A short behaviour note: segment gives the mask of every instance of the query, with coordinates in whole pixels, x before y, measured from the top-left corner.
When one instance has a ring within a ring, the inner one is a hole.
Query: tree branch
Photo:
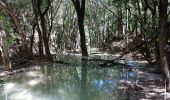
[[[99,1],[105,9],[106,9],[110,12],[115,16],[118,18],[118,17],[115,13],[115,12],[111,10],[106,6],[105,6],[103,2],[99,0]]]
[[[150,6],[149,5],[147,0],[144,0],[145,4],[146,7],[153,13],[154,13],[154,9]]]
[[[43,13],[41,14],[45,15],[48,11],[51,5],[51,0],[48,0],[48,4],[45,9]]]
[[[48,40],[49,40],[51,32],[53,28],[53,23],[55,16],[56,16],[59,9],[63,1],[64,0],[61,0],[61,1],[57,7],[56,9],[57,9],[53,16],[52,15],[52,7],[51,10],[51,20],[50,18],[51,21],[50,22],[48,35],[46,36],[48,36]]]
[[[13,11],[7,6],[6,5],[4,2],[0,1],[0,10],[1,10],[8,14],[10,17],[12,21],[12,22],[14,25],[19,34],[21,34],[22,38],[22,41],[25,45],[26,41],[26,33],[22,30],[18,19],[14,12],[15,11]]]
[[[78,0],[72,0],[74,6],[77,12],[79,13],[80,9],[81,9],[80,5],[80,1]]]

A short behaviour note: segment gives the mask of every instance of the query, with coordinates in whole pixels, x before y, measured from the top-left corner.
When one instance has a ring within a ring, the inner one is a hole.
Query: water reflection
[[[80,93],[81,91],[80,96],[80,100],[88,100],[87,87],[87,60],[82,58],[82,62],[81,73],[81,88]]]
[[[114,89],[116,85],[117,84],[113,81],[115,80],[94,80],[93,85],[94,83],[94,87],[102,94],[103,93],[113,93]]]
[[[6,79],[2,88],[0,88],[0,100],[114,100],[123,99],[123,95],[125,94],[124,90],[120,90],[119,87],[123,85],[119,81],[123,79],[125,80],[132,79],[136,77],[134,73],[119,67],[119,69],[105,68],[99,68],[97,67],[93,64],[89,64],[87,60],[82,59],[79,65],[72,66],[61,64],[54,63],[56,64],[45,63],[40,66],[37,66],[39,69],[32,71],[17,74]],[[78,60],[73,59],[76,61],[78,61]]]

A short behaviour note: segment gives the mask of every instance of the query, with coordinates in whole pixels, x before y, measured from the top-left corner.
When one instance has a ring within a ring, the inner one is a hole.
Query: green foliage
[[[45,10],[45,9],[48,5],[48,0],[40,0],[41,2],[41,9],[44,10]]]
[[[17,33],[12,34],[14,35],[9,35],[6,39],[5,44],[8,48],[12,46],[15,42],[16,40],[19,36]]]
[[[135,32],[138,34],[143,34],[147,36],[145,37],[158,37],[159,35],[159,29],[158,31],[159,23],[159,17],[158,12],[156,12],[155,21],[152,21],[152,16],[153,16],[149,8],[145,12],[145,6],[144,0],[90,0],[86,0],[86,7],[84,25],[86,33],[90,36],[90,41],[95,44],[93,45],[95,46],[103,42],[105,42],[108,36],[114,36],[112,37],[118,36],[117,32],[121,30],[117,27],[123,27],[123,32],[122,36],[124,36],[125,32],[130,32],[135,36]],[[74,42],[79,40],[78,32],[77,18],[75,10],[71,0],[63,0],[60,6],[58,5],[61,1],[61,0],[51,0],[51,3],[49,11],[45,17],[47,21],[47,26],[51,25],[50,20],[53,15],[55,15],[53,22],[53,28],[51,33],[57,35],[53,37],[55,39],[53,40],[57,40],[60,42],[53,44],[61,45],[62,47],[66,47],[62,45],[74,45],[69,41],[74,41],[73,43],[77,43],[76,42]],[[32,23],[34,23],[32,11],[31,0],[7,0],[5,1],[9,3],[9,7],[12,8],[19,17],[21,26],[28,34],[32,33]],[[3,26],[5,31],[10,34],[7,39],[7,45],[10,46],[15,40],[18,37],[14,31],[13,26],[10,21],[10,19],[8,16],[1,12],[0,15],[0,21]],[[41,7],[42,13],[48,5],[48,0],[35,0],[35,2],[39,1],[41,5]],[[148,6],[154,9],[153,5],[153,1],[148,1]],[[128,26],[127,31],[125,30],[128,22]],[[143,28],[143,29],[142,33],[141,31],[141,24]],[[153,25],[155,25],[155,29],[153,29]],[[158,8],[158,5],[156,5],[156,8]],[[59,11],[57,8],[59,7]],[[128,10],[128,14],[127,16],[127,12]]]
[[[0,24],[2,25],[5,32],[7,36],[6,37],[5,41],[3,42],[5,42],[5,46],[8,48],[12,46],[15,42],[15,40],[19,37],[18,33],[15,33],[14,30],[13,25],[10,21],[9,15],[8,17],[6,14],[5,14],[1,12],[0,13],[0,21],[1,23]]]
[[[12,24],[9,19],[9,17],[5,14],[1,12],[0,13],[0,24],[4,26],[3,27],[5,31],[11,33],[9,32],[13,32],[13,29]]]

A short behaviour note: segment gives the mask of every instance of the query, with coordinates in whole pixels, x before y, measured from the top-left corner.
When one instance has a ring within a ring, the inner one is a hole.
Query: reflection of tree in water
[[[87,60],[86,59],[82,59],[82,63],[81,74],[81,88],[80,93],[81,91],[80,96],[80,100],[88,100],[87,87]]]
[[[53,64],[48,64],[48,66],[44,65],[41,69],[42,73],[44,73],[45,76],[44,77],[46,78],[43,84],[38,87],[40,90],[41,88],[44,95],[49,95],[57,97],[60,100],[64,100],[69,98],[71,100],[80,100],[78,99],[77,99],[79,95],[78,96],[79,90],[79,85],[80,83],[78,77],[78,73],[75,66],[73,67],[67,66],[69,65]]]

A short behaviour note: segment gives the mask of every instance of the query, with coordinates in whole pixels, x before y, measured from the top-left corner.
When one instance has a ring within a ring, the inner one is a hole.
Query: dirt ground
[[[138,74],[138,79],[137,81],[133,83],[128,82],[122,83],[125,84],[127,94],[126,96],[127,98],[123,100],[170,100],[170,93],[167,92],[165,88],[166,88],[165,82],[162,79],[161,75],[159,74],[152,73],[144,70],[140,70],[138,69],[136,70]]]

